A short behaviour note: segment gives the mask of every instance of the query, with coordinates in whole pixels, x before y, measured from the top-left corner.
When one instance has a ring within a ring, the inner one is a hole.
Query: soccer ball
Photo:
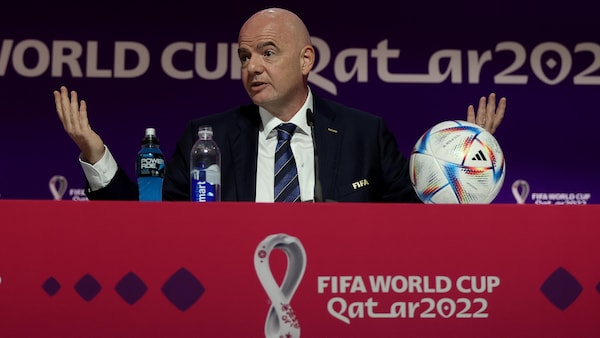
[[[475,124],[458,120],[440,122],[423,134],[416,143],[409,158],[409,169],[412,185],[421,200],[426,203],[439,204],[488,204],[492,202],[499,192],[504,181],[505,173],[505,161],[503,153],[496,139],[485,129]]]

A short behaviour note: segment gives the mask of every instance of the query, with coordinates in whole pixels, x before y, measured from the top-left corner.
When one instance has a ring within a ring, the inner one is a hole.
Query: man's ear
[[[302,49],[301,58],[301,66],[303,74],[307,74],[310,72],[314,65],[315,59],[315,52],[314,47],[310,46],[312,45],[307,45]]]

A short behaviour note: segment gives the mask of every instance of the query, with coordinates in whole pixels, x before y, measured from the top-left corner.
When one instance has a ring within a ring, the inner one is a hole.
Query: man
[[[175,152],[167,164],[163,192],[163,200],[190,200],[190,150],[197,137],[198,126],[211,125],[222,154],[221,183],[221,197],[223,201],[243,201],[272,202],[277,199],[277,188],[275,149],[278,145],[277,127],[284,122],[295,124],[290,142],[296,165],[292,171],[298,175],[293,182],[299,185],[299,196],[293,197],[302,201],[389,202],[419,202],[408,175],[408,160],[399,151],[395,139],[381,118],[314,95],[308,85],[308,76],[315,62],[315,53],[308,30],[300,18],[290,11],[278,8],[270,8],[258,12],[249,18],[240,29],[238,54],[242,65],[242,82],[253,104],[234,108],[225,112],[191,121],[178,142]],[[101,138],[91,129],[87,117],[86,101],[78,102],[77,93],[64,87],[54,93],[57,112],[65,129],[81,150],[80,160],[88,182],[86,193],[90,199],[137,199],[137,187],[117,165]],[[487,100],[482,96],[476,115],[473,106],[467,108],[467,120],[481,125],[493,133],[503,119],[507,99],[500,99],[497,110],[493,92]],[[312,137],[317,148],[315,157]]]

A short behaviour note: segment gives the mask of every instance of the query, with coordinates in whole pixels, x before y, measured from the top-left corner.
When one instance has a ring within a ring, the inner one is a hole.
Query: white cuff
[[[80,155],[79,157],[79,161],[92,191],[98,190],[107,186],[114,177],[118,168],[118,164],[105,144],[105,152],[101,159],[93,165],[82,160]]]

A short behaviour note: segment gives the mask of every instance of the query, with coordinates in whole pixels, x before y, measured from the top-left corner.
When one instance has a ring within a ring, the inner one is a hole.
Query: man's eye
[[[267,56],[272,56],[274,53],[271,51],[265,51],[264,55]]]

